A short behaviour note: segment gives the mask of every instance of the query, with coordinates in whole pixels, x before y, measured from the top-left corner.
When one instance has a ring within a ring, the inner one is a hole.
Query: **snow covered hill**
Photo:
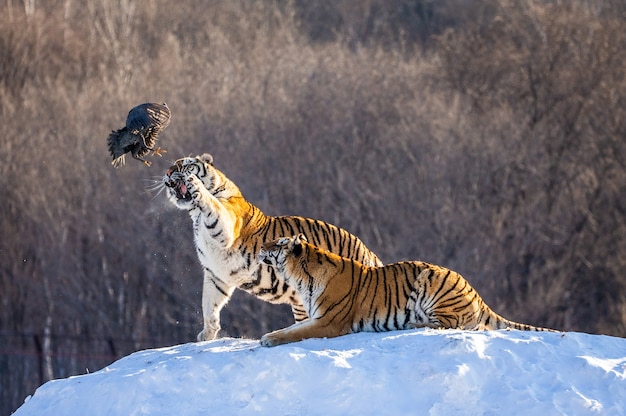
[[[261,414],[284,415],[367,415],[394,414],[435,415],[585,415],[590,414],[617,415],[626,414],[626,339],[578,333],[538,333],[511,331],[473,332],[426,329],[422,330],[382,333],[362,333],[331,339],[317,339],[271,348],[262,348],[256,340],[226,339],[137,352],[97,372],[46,383],[16,411],[15,415],[204,415]]]

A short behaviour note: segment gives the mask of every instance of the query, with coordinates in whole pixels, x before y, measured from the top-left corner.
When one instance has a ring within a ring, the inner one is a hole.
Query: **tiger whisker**
[[[163,178],[157,177],[152,178],[154,179],[144,179],[145,182],[151,182],[145,186],[145,190],[142,194],[154,194],[152,199],[156,199],[165,189],[165,184],[162,179]]]

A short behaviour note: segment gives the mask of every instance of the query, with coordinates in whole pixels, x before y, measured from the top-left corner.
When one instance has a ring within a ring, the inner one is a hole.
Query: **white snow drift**
[[[15,415],[204,415],[261,414],[284,415],[370,415],[391,414],[440,415],[549,415],[626,414],[626,339],[578,333],[542,333],[511,331],[474,332],[426,329],[422,330],[381,333],[362,333],[331,339],[314,339],[272,348],[262,348],[256,340],[226,339],[137,352],[95,373],[45,383],[18,409]]]

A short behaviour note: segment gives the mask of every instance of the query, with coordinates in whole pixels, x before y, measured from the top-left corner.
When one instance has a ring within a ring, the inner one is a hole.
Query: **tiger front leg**
[[[274,331],[270,333],[266,334],[261,337],[260,344],[265,347],[271,347],[288,343],[300,341],[304,339],[315,338],[333,338],[348,333],[348,331],[342,331],[332,326],[325,326],[320,323],[319,320],[307,320],[292,325],[286,328]]]
[[[291,307],[295,322],[298,323],[306,320],[309,318],[307,313],[303,305],[299,302],[297,303],[292,303]]]
[[[235,234],[236,214],[224,206],[222,202],[207,190],[201,180],[196,175],[189,175],[186,179],[189,194],[191,195],[193,206],[199,210],[202,215],[192,214],[194,218],[194,232],[199,240],[218,242],[218,244],[224,248],[230,248],[235,240]]]

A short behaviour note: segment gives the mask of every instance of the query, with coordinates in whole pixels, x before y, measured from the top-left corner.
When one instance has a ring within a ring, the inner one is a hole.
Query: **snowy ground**
[[[46,383],[16,411],[15,415],[207,415],[211,414],[334,415],[398,414],[431,415],[585,415],[589,414],[616,415],[626,414],[626,339],[578,333],[540,333],[509,331],[473,332],[422,330],[384,333],[363,333],[331,339],[317,339],[271,348],[262,348],[256,340],[228,339],[136,352],[95,373]]]

